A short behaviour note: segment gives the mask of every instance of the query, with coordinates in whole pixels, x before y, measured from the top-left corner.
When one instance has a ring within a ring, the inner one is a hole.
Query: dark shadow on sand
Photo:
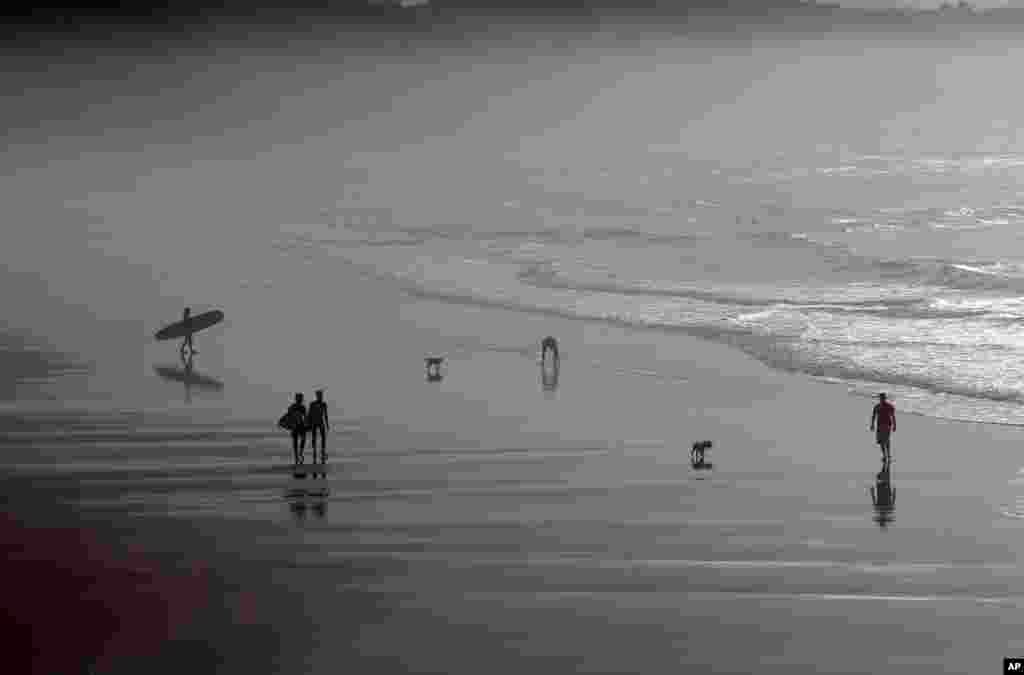
[[[874,509],[874,522],[878,524],[880,528],[885,529],[894,519],[895,492],[891,480],[890,463],[884,463],[882,469],[876,476],[874,486],[869,489]]]
[[[308,488],[292,488],[288,489],[285,493],[284,498],[293,519],[297,523],[304,523],[310,515],[316,520],[323,520],[326,516],[329,493],[328,487]]]
[[[540,369],[541,375],[541,386],[543,392],[550,393],[554,393],[557,389],[559,385],[560,369],[559,359],[555,359],[549,368],[546,362],[542,361]]]

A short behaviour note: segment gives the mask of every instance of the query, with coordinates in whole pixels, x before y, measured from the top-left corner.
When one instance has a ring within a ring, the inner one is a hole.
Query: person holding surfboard
[[[163,328],[155,333],[154,338],[158,341],[183,338],[180,350],[183,358],[188,350],[189,355],[196,353],[193,344],[193,334],[218,324],[225,318],[221,310],[212,310],[193,316],[190,307],[185,307],[182,319]]]
[[[189,353],[194,353],[193,340],[193,334],[190,323],[191,313],[190,307],[185,307],[184,309],[182,323],[184,324],[186,331],[187,331],[181,346],[181,351],[183,355],[187,349]]]
[[[313,453],[313,463],[317,463],[317,437],[319,433],[321,452],[320,456],[322,464],[326,464],[326,433],[329,428],[329,423],[326,403],[323,398],[323,389],[315,391],[316,400],[312,402],[309,407],[307,419],[307,426],[311,434],[311,442]]]

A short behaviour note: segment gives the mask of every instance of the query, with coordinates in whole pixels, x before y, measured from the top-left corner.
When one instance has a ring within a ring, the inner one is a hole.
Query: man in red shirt
[[[876,432],[876,441],[879,445],[883,454],[883,461],[887,462],[891,460],[890,443],[890,436],[895,430],[895,409],[886,399],[886,394],[882,393],[879,397],[879,403],[874,406],[871,418],[870,429]]]

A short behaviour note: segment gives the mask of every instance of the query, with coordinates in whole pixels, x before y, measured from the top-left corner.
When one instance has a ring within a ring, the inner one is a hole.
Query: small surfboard
[[[187,320],[181,320],[166,326],[154,334],[155,340],[165,340],[183,338],[190,334],[195,333],[220,323],[224,318],[224,313],[219,310],[211,310],[191,317]]]

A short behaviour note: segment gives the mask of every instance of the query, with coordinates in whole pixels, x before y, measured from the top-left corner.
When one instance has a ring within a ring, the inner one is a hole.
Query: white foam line
[[[461,560],[456,556],[429,553],[411,554],[405,552],[369,551],[330,552],[331,557],[388,557],[413,561],[442,561],[458,566],[523,565],[572,566],[584,564],[591,564],[601,568],[617,568],[628,569],[637,567],[686,568],[703,567],[717,569],[844,569],[852,571],[882,574],[901,574],[909,572],[937,572],[943,570],[1017,570],[1019,566],[1010,564],[905,563],[848,563],[836,561],[718,560],[688,560],[684,559],[640,560],[604,560],[592,558],[588,555],[535,558],[482,558]]]
[[[692,600],[709,599],[721,599],[767,601],[867,601],[920,603],[953,602],[969,602],[985,605],[1019,605],[1024,603],[1024,597],[1016,596],[932,595],[889,594],[815,593],[811,592],[775,593],[736,591],[694,591],[658,589],[612,590],[569,590],[559,591],[539,590],[529,593],[530,598],[536,600],[552,600],[564,598],[593,598],[656,595],[660,598],[673,597],[684,597]],[[403,587],[392,583],[375,583],[371,584],[348,584],[345,589],[366,592],[410,592],[422,593],[422,588],[418,586]],[[513,597],[521,599],[525,596],[523,590],[489,590],[483,591],[465,590],[460,592],[461,597],[481,599],[489,598],[502,599]]]
[[[1024,600],[1022,596],[1003,596],[999,597],[964,595],[934,595],[822,593],[774,593],[731,591],[668,591],[656,590],[539,591],[533,594],[533,597],[585,597],[638,595],[655,593],[660,596],[679,595],[691,598],[710,598],[723,597],[735,599],[768,600],[813,600],[836,601],[872,601],[932,603],[942,601],[971,602],[983,604],[1021,604]]]
[[[644,560],[598,561],[598,567],[635,567],[639,566],[662,567],[701,567],[721,569],[845,569],[851,571],[878,574],[900,574],[910,572],[936,572],[944,570],[962,570],[966,569],[1003,570],[1018,569],[1017,565],[1001,564],[963,565],[951,563],[881,563],[865,562],[851,563],[836,561],[817,561],[813,560],[791,561],[765,560],[667,560]]]

